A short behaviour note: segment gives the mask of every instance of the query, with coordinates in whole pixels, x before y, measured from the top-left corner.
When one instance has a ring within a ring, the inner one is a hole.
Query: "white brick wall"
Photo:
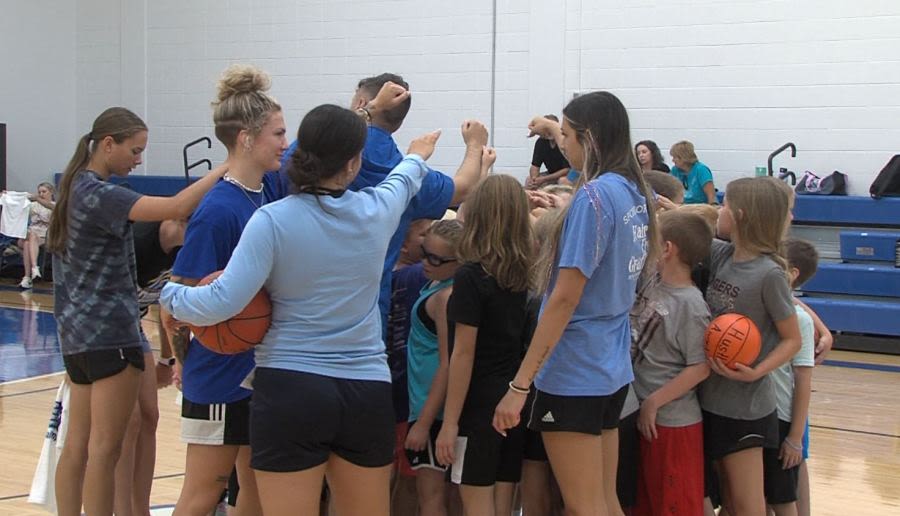
[[[631,113],[633,140],[654,139],[664,150],[681,138],[695,142],[699,158],[711,167],[719,186],[736,177],[753,173],[754,167],[765,165],[768,153],[789,140],[797,144],[797,158],[781,157],[774,163],[801,173],[807,169],[823,173],[838,169],[850,175],[851,193],[865,195],[877,172],[893,154],[900,152],[900,38],[896,29],[900,16],[900,3],[872,0],[853,1],[702,1],[670,0],[621,3],[606,1],[579,8],[580,2],[568,2],[566,92],[607,89],[619,95]]]
[[[17,0],[4,2],[0,8],[0,61],[2,68],[0,75],[0,122],[7,123],[7,188],[35,192],[38,182],[51,179],[50,171],[70,158],[75,148],[75,29],[71,22],[76,13],[73,3],[44,0]]]
[[[103,106],[122,103],[144,115],[152,129],[146,173],[180,174],[182,144],[201,135],[212,135],[210,106],[218,74],[231,62],[251,61],[273,74],[273,93],[284,107],[291,133],[305,112],[324,101],[346,105],[359,78],[385,71],[400,73],[411,83],[414,92],[413,111],[397,138],[402,146],[417,133],[440,127],[445,133],[433,164],[452,174],[461,159],[462,141],[457,129],[463,118],[476,117],[493,126],[499,170],[525,176],[533,143],[525,138],[525,124],[531,115],[559,111],[572,93],[606,88],[620,96],[631,113],[633,139],[655,139],[664,150],[679,139],[692,139],[720,185],[765,163],[768,153],[790,139],[798,145],[797,159],[782,158],[775,163],[798,171],[839,169],[851,175],[851,192],[864,195],[875,174],[893,153],[900,152],[900,2],[881,0],[681,0],[585,1],[498,0],[494,117],[490,121],[492,69],[492,2],[485,0],[377,0],[335,1],[313,0],[76,0],[75,117],[78,130],[84,129]],[[221,160],[225,151],[216,143],[211,158]],[[55,157],[61,169],[70,149]]]

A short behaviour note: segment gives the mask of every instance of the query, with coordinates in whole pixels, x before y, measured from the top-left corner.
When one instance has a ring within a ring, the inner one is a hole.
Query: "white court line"
[[[21,383],[28,381],[40,379],[47,378],[63,374],[66,372],[64,371],[60,371],[58,372],[52,373],[31,377],[14,380],[12,380],[5,382],[0,382],[0,386],[11,385]]]

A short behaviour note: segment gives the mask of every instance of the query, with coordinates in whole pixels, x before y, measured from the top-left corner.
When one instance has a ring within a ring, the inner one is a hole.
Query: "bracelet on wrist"
[[[509,386],[509,390],[516,393],[526,395],[530,393],[530,388],[524,388],[516,386],[513,381],[510,381],[508,385]]]
[[[177,360],[173,357],[160,357],[158,360],[158,364],[164,366],[171,367],[175,365],[176,361]]]
[[[798,445],[791,441],[789,438],[785,437],[784,442],[785,443],[791,448],[795,450],[795,451],[802,452],[803,449],[801,445]]]
[[[366,106],[362,106],[357,109],[357,113],[364,119],[366,123],[372,123],[372,117],[371,112],[367,104]]]

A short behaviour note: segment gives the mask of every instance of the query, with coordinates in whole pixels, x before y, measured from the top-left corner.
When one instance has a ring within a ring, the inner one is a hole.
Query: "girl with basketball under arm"
[[[801,347],[800,333],[786,272],[786,262],[781,253],[781,243],[789,218],[789,196],[768,178],[741,178],[727,184],[724,203],[718,218],[717,235],[732,241],[714,240],[709,261],[710,277],[706,298],[713,318],[725,313],[740,313],[752,319],[762,335],[760,355],[753,364],[738,364],[733,371],[717,359],[709,361],[713,372],[700,388],[700,401],[703,411],[704,443],[707,459],[717,463],[724,504],[729,514],[759,516],[766,515],[763,473],[763,447],[779,447],[775,390],[768,373],[791,359]]]
[[[137,295],[138,287],[131,226],[131,221],[157,221],[188,216],[206,192],[225,171],[223,166],[172,198],[146,196],[107,182],[112,176],[124,177],[139,164],[148,140],[147,126],[139,117],[125,108],[112,107],[97,116],[90,132],[82,136],[60,182],[60,192],[48,230],[47,249],[53,253],[54,287],[54,312],[68,381],[71,387],[68,432],[56,471],[56,499],[59,515],[78,516],[83,512],[93,515],[112,515],[115,486],[112,472],[116,467],[128,421],[137,402],[141,373],[146,367],[144,353],[151,349],[141,327]]]
[[[209,286],[189,288],[171,283],[164,288],[161,301],[179,320],[206,326],[237,315],[260,289],[266,287],[272,302],[272,323],[262,343],[257,348],[251,423],[251,459],[263,511],[268,516],[318,514],[323,479],[326,474],[337,514],[388,516],[390,471],[393,458],[395,435],[390,371],[387,364],[377,301],[384,254],[407,205],[417,192],[428,170],[423,160],[431,156],[438,133],[432,133],[413,141],[406,157],[381,184],[355,192],[346,190],[360,170],[367,126],[358,115],[339,106],[323,105],[311,110],[300,123],[297,150],[292,157],[288,173],[297,193],[259,209],[251,218],[222,275]]]
[[[229,171],[208,193],[190,219],[186,230],[184,244],[173,266],[172,279],[192,285],[207,275],[225,267],[251,215],[261,206],[276,199],[278,184],[277,174],[265,172],[278,169],[281,157],[287,146],[282,109],[276,101],[265,93],[270,83],[269,75],[251,66],[235,65],[226,69],[219,82],[217,99],[213,104],[216,137],[227,147]],[[182,387],[181,438],[187,445],[184,483],[173,514],[197,516],[210,514],[215,508],[232,472],[236,468],[240,488],[235,515],[261,514],[257,492],[249,464],[249,407],[251,391],[240,385],[254,367],[253,351],[230,355],[218,354],[204,347],[195,338],[188,343],[182,329],[171,341],[182,362]]]

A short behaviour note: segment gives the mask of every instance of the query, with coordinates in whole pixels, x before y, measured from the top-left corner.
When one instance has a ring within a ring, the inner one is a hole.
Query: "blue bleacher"
[[[835,299],[816,297],[804,297],[804,302],[813,309],[832,331],[836,331],[870,335],[900,337],[900,302],[894,301],[890,302],[839,298]],[[900,352],[900,340],[893,349],[872,350],[880,352],[896,354]],[[836,338],[839,345],[842,338]]]
[[[840,231],[840,247],[841,259],[845,261],[854,261],[877,262],[885,263],[895,267],[900,266],[900,233],[860,231]]]
[[[866,296],[894,298],[900,296],[900,269],[890,265],[871,265],[844,263],[835,263],[821,262],[815,276],[802,286],[802,291],[807,293]]]
[[[828,225],[833,226],[860,226],[877,228],[882,227],[889,227],[900,228],[900,198],[891,198],[887,197],[876,200],[870,197],[854,196],[835,196],[797,195],[795,201],[795,206],[793,211],[795,223]]]
[[[804,301],[815,310],[830,329],[841,334],[835,341],[835,347],[900,354],[900,295],[900,198],[885,198],[877,200],[868,197],[846,196],[796,196],[792,234],[813,240],[822,256],[817,274],[803,286]]]

